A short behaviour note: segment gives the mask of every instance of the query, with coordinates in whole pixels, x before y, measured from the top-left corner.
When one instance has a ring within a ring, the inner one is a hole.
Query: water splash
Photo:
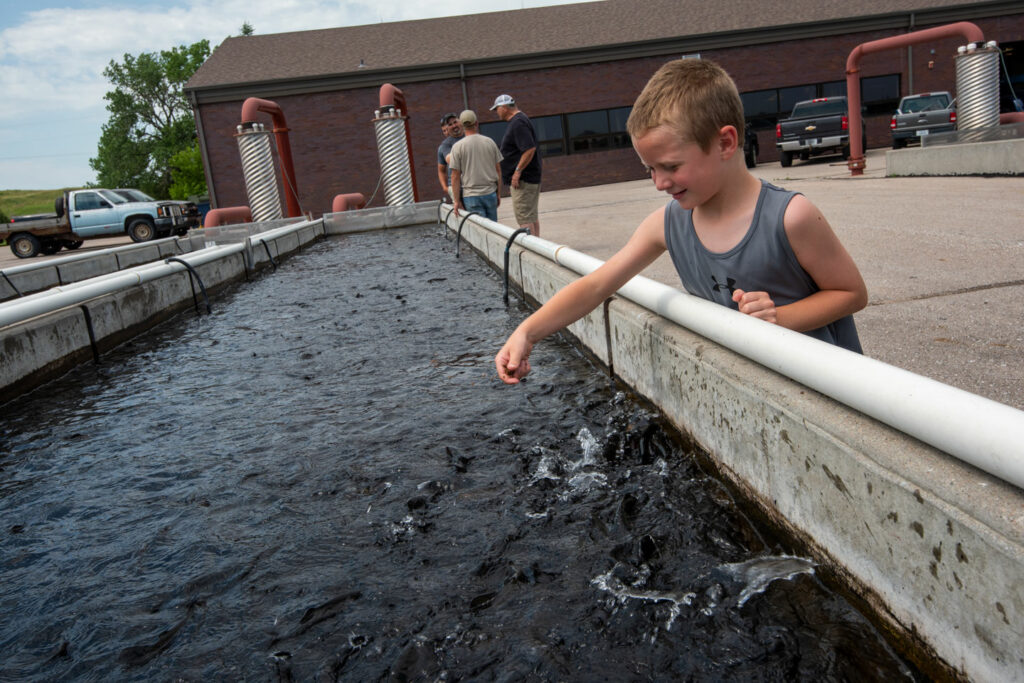
[[[614,574],[620,565],[616,565],[611,570],[592,579],[591,584],[600,590],[612,593],[621,604],[631,600],[638,600],[655,603],[669,603],[669,617],[664,627],[666,631],[670,631],[674,622],[681,612],[683,606],[691,606],[697,595],[693,592],[641,590],[638,586],[645,582],[650,572],[641,573],[640,577],[629,586],[624,583]]]
[[[790,580],[801,574],[813,574],[815,565],[810,559],[783,555],[756,558],[740,563],[722,565],[721,569],[737,581],[746,584],[740,595],[736,606],[741,607],[753,596],[764,592],[771,583],[777,580]]]
[[[583,467],[597,464],[595,455],[601,451],[602,446],[598,439],[590,432],[588,428],[583,427],[577,435],[577,439],[580,445],[583,456],[580,460],[573,463],[573,469],[578,469]]]

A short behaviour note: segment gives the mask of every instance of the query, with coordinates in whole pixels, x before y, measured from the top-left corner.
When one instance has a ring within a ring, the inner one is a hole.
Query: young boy
[[[734,308],[744,313],[861,353],[852,314],[867,305],[867,291],[858,269],[819,210],[802,195],[781,190],[752,176],[745,167],[742,151],[744,116],[736,85],[722,68],[707,60],[689,59],[667,63],[654,74],[638,98],[626,125],[635,149],[657,188],[671,195],[673,202],[647,216],[624,247],[598,269],[566,286],[515,330],[495,358],[498,374],[505,383],[516,383],[531,370],[528,359],[534,343],[587,314],[667,249],[687,292]]]

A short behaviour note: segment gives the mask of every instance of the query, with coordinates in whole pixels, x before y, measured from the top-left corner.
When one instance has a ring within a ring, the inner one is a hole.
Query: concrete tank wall
[[[22,295],[43,291],[55,286],[86,280],[94,277],[192,251],[191,239],[167,238],[151,242],[129,245],[123,247],[106,249],[94,253],[84,252],[58,257],[35,263],[29,263],[4,269],[4,277],[0,278],[0,301],[7,301]]]
[[[86,362],[197,303],[202,311],[201,288],[184,269],[155,280],[132,286],[11,325],[0,328],[0,403],[13,399],[80,364]],[[249,272],[261,269],[280,258],[285,257],[324,235],[323,223],[318,221],[285,233],[263,238],[255,246],[194,267],[208,294],[247,277]],[[62,282],[81,281],[111,272],[130,272],[124,262],[143,264],[180,254],[190,249],[189,242],[198,250],[205,245],[204,235],[199,231],[168,254],[169,246],[155,245],[150,249],[129,249],[126,253],[108,254],[67,264],[75,268],[75,276],[62,274]],[[52,266],[33,270],[38,281],[45,281],[55,275]]]
[[[968,144],[954,144],[886,151],[886,176],[947,176],[970,175],[1024,175],[1024,139],[1006,139]]]

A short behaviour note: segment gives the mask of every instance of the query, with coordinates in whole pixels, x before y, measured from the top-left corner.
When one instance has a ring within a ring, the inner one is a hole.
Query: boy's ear
[[[739,145],[737,128],[731,125],[727,125],[720,128],[718,141],[719,149],[725,160],[731,158],[736,151]]]

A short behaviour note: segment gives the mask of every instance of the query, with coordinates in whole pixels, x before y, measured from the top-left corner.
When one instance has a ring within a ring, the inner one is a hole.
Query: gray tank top
[[[723,253],[711,252],[701,243],[694,229],[691,212],[682,208],[674,201],[669,202],[665,214],[665,237],[670,255],[684,287],[691,294],[737,309],[731,298],[735,289],[768,292],[778,307],[805,298],[820,289],[799,263],[785,234],[783,216],[795,192],[787,191],[763,181],[751,225],[743,239],[733,248]],[[862,351],[852,314],[805,334],[859,353]]]

